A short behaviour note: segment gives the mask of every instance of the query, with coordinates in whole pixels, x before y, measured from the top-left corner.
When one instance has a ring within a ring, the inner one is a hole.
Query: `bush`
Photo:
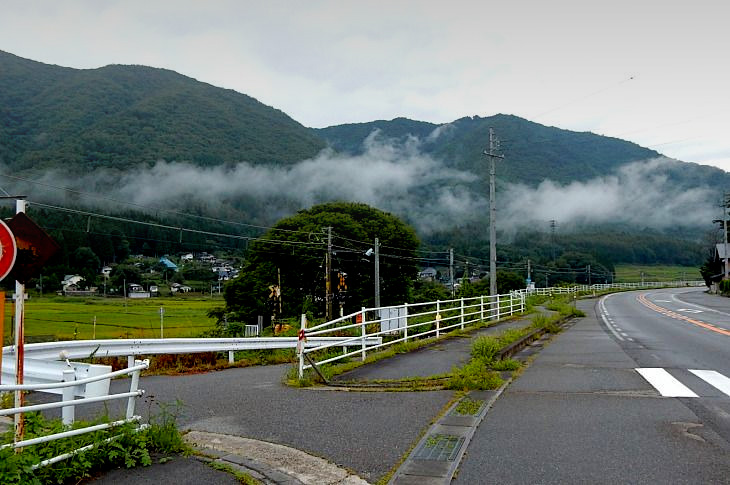
[[[476,359],[481,359],[487,361],[492,361],[501,348],[502,346],[500,340],[492,336],[480,336],[473,343],[471,353],[472,357]]]
[[[504,382],[501,378],[498,373],[489,368],[489,362],[480,358],[476,358],[471,360],[461,368],[454,369],[451,377],[448,381],[445,387],[448,389],[459,390],[491,390],[499,388]]]

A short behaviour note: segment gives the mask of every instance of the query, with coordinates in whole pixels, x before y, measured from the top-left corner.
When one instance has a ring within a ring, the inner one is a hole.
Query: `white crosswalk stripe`
[[[730,396],[730,379],[722,374],[716,371],[710,370],[694,370],[690,369],[690,373],[691,372],[722,392]]]
[[[688,397],[695,398],[700,396],[665,369],[663,368],[636,368],[635,370],[664,397]],[[687,369],[687,371],[726,395],[730,397],[730,378],[714,370],[707,370]],[[688,373],[686,378],[691,379]],[[697,382],[693,383],[697,388]]]
[[[637,372],[653,386],[662,396],[669,397],[697,397],[699,396],[662,368],[636,368]]]

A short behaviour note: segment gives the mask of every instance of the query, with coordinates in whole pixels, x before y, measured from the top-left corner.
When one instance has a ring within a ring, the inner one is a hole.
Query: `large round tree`
[[[239,320],[255,322],[256,315],[271,315],[270,286],[277,285],[280,278],[283,316],[293,316],[310,310],[320,317],[325,314],[325,272],[329,230],[331,226],[332,281],[333,305],[338,315],[341,303],[346,313],[374,305],[374,253],[367,250],[373,249],[375,237],[380,241],[380,285],[381,305],[399,304],[408,301],[417,270],[415,255],[419,242],[414,230],[393,215],[360,203],[337,202],[318,205],[281,220],[263,236],[252,243],[241,275],[225,287],[226,311],[237,315]],[[344,281],[346,288],[341,285],[340,274],[345,274]]]

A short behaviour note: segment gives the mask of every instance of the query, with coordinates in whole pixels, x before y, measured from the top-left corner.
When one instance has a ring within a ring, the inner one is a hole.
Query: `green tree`
[[[71,258],[71,266],[73,270],[83,277],[86,285],[93,285],[99,274],[101,264],[98,257],[90,247],[78,247],[73,253]]]
[[[139,269],[132,265],[123,265],[119,264],[113,268],[110,274],[110,285],[120,290],[124,289],[125,281],[127,285],[133,283],[141,284],[141,273]]]
[[[255,316],[269,313],[270,287],[281,280],[284,315],[296,315],[313,305],[318,313],[325,313],[325,261],[328,239],[327,228],[332,227],[332,289],[336,308],[342,300],[346,313],[364,306],[374,306],[373,260],[365,255],[377,236],[381,245],[380,268],[381,305],[396,304],[409,301],[417,269],[414,259],[419,242],[414,230],[392,215],[364,204],[337,202],[318,205],[281,220],[267,233],[252,244],[244,267],[239,277],[225,286],[224,295],[228,311],[253,322]],[[346,289],[340,285],[338,277],[340,273],[345,274]]]

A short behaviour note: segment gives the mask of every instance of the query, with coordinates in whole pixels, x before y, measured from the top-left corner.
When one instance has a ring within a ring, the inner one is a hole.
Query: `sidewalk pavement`
[[[246,472],[264,484],[361,484],[368,483],[358,476],[365,476],[374,482],[382,476],[382,471],[350,469],[334,463],[343,461],[322,453],[321,458],[289,446],[235,436],[236,428],[229,428],[231,434],[192,430],[185,438],[209,458],[236,470]],[[468,361],[473,340],[483,335],[493,335],[511,328],[521,328],[531,325],[530,315],[501,323],[438,342],[413,352],[398,355],[354,370],[337,378],[343,380],[394,379],[447,373]],[[178,485],[208,483],[237,483],[233,475],[210,467],[197,457],[174,457],[171,462],[127,470],[114,470],[90,482],[101,485],[125,482],[144,484],[173,484]],[[323,392],[309,389],[297,389],[297,398],[300,402],[321,397]],[[327,440],[326,433],[337,433],[336,428],[322,430],[322,434],[308,433],[308,440]],[[378,452],[389,469],[397,463],[395,457],[386,458],[387,445]],[[342,395],[376,397],[373,393],[325,392],[326,396]],[[436,410],[449,400],[453,393],[449,391],[436,391],[447,394],[437,402]],[[392,394],[400,397],[409,394],[418,396],[435,394],[422,392],[411,393],[397,392]],[[350,417],[354,420],[366,420],[361,412]],[[494,395],[494,391],[486,391],[482,397],[487,399]],[[422,427],[410,433],[416,437],[424,431]],[[421,426],[432,420],[436,414],[431,414]],[[359,426],[372,427],[360,421]],[[258,413],[266,412],[259,408]]]

